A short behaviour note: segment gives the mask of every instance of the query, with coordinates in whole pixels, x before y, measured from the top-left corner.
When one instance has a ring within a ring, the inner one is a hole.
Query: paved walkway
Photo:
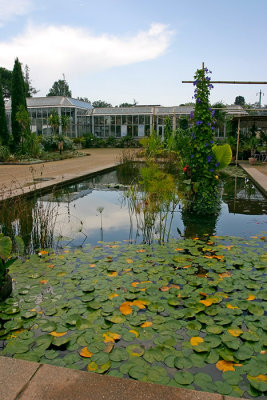
[[[256,184],[263,193],[267,196],[267,163],[265,163],[254,165],[250,165],[248,162],[240,161],[239,164],[245,171],[250,177],[252,181]]]
[[[133,380],[100,375],[90,372],[86,372],[48,365],[42,365],[37,363],[4,357],[0,357],[0,399],[3,400],[236,400],[236,398],[215,394],[194,391],[172,387],[140,382]]]
[[[26,194],[35,190],[39,190],[72,181],[87,175],[98,172],[105,169],[112,168],[120,162],[123,153],[123,149],[86,149],[84,157],[62,160],[40,164],[26,165],[0,165],[0,200],[17,196],[23,193]],[[41,178],[42,182],[37,181]]]

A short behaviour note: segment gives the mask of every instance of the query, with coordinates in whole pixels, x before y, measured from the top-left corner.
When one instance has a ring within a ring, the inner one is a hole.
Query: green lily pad
[[[217,392],[221,394],[226,395],[230,394],[232,391],[232,387],[229,383],[220,381],[216,381],[215,383],[216,389]]]
[[[247,378],[253,388],[254,388],[260,392],[264,392],[267,391],[267,375],[262,375],[262,374],[255,377],[250,375],[247,375]]]
[[[194,379],[194,377],[190,372],[182,371],[178,371],[174,376],[175,381],[181,385],[190,385],[190,383],[192,383]]]
[[[132,344],[132,345],[127,346],[126,349],[130,356],[139,357],[141,357],[144,353],[145,352],[144,348],[139,345]]]

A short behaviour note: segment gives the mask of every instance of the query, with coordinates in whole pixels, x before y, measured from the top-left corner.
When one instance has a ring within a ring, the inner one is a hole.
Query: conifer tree
[[[20,124],[17,119],[17,112],[19,111],[19,107],[22,106],[27,110],[25,91],[25,85],[21,68],[21,65],[17,57],[16,58],[12,74],[11,102],[12,111],[11,112],[11,122],[14,145],[16,148],[19,144],[22,136],[22,128]]]
[[[0,146],[1,144],[7,146],[9,141],[9,134],[8,130],[6,117],[4,100],[3,95],[2,85],[1,80],[1,76],[0,79]]]

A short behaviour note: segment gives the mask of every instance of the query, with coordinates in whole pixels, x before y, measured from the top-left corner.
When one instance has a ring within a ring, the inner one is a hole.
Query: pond
[[[25,260],[19,259],[10,268],[14,286],[12,296],[0,304],[0,355],[137,380],[240,397],[264,399],[267,393],[267,312],[266,237],[263,232],[266,227],[266,200],[245,176],[234,177],[224,174],[221,192],[222,199],[218,214],[212,218],[186,218],[182,211],[182,203],[179,197],[173,198],[162,207],[150,208],[148,215],[141,214],[140,189],[132,193],[129,184],[136,181],[133,175],[127,177],[118,170],[113,170],[41,197],[21,202],[1,215],[2,229],[22,235],[30,253]],[[51,247],[37,253],[33,250],[42,243]],[[53,250],[54,245],[59,246],[58,251]]]
[[[229,169],[231,175],[224,174],[222,179],[223,185],[221,196],[221,205],[218,215],[210,217],[185,217],[182,212],[182,203],[178,197],[175,204],[170,204],[166,214],[165,225],[160,224],[160,214],[155,215],[149,230],[142,214],[137,215],[136,208],[131,210],[129,198],[125,195],[130,185],[137,180],[138,170],[134,169],[134,174],[126,174],[117,169],[86,179],[78,183],[72,184],[45,196],[20,202],[16,206],[0,208],[0,225],[4,233],[10,235],[15,232],[21,235],[28,246],[29,251],[33,252],[35,248],[65,246],[78,247],[89,243],[94,245],[99,241],[117,241],[128,240],[134,243],[150,242],[159,240],[174,239],[185,238],[215,234],[248,237],[266,230],[267,226],[267,200],[240,169],[234,167]],[[233,172],[239,176],[233,176]],[[165,226],[165,232],[162,231]]]

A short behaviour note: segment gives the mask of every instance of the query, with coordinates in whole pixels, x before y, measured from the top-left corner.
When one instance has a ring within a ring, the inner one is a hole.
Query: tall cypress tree
[[[19,110],[19,107],[22,106],[27,110],[25,91],[25,85],[21,68],[21,65],[18,59],[16,58],[12,74],[11,102],[12,109],[11,114],[11,119],[12,133],[15,147],[19,145],[21,139],[22,133],[22,128],[17,120],[16,115]]]
[[[5,109],[5,106],[3,96],[3,92],[2,88],[1,77],[0,78],[0,144],[4,145],[8,145],[9,139],[9,134],[7,124]]]

